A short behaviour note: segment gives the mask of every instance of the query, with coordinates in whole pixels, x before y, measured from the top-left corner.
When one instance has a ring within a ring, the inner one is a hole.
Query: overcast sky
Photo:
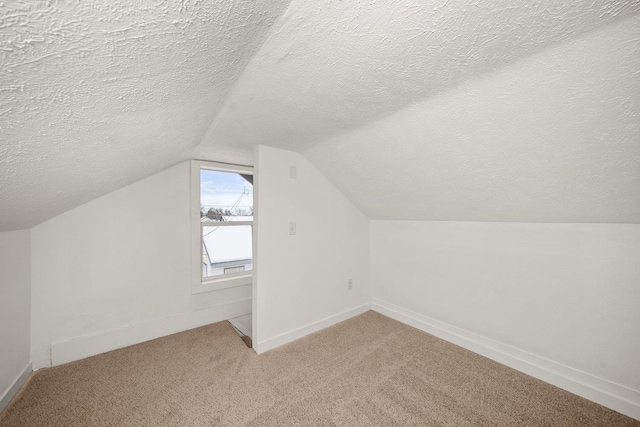
[[[231,209],[240,199],[239,208],[247,209],[253,206],[253,186],[238,174],[234,173],[206,170],[201,168],[201,204],[207,208],[212,207],[218,207],[226,209]],[[249,194],[242,195],[245,190]]]

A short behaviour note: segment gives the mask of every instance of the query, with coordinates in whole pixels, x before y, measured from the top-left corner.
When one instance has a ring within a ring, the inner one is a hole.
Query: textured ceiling
[[[227,94],[287,3],[280,0],[160,0],[12,1],[0,1],[0,230],[25,228],[188,158],[222,105]]]
[[[411,106],[386,118],[311,148],[303,153],[323,171],[372,219],[488,221],[640,223],[640,14],[631,18],[546,50],[497,72],[467,81],[453,89]]]
[[[446,0],[424,1],[420,0],[364,1],[350,2],[293,0],[267,40],[248,66],[227,102],[203,140],[203,145],[269,145],[296,150],[307,148],[326,139],[393,113],[410,104],[452,88],[462,81],[505,66],[558,42],[580,34],[640,9],[640,2],[613,0],[581,1]]]
[[[640,1],[600,0],[574,2],[543,0],[525,2],[460,0],[364,2],[258,0],[51,1],[0,2],[0,230],[25,228],[190,157],[252,163],[252,146],[264,144],[303,152],[371,218],[509,221],[640,222],[638,183],[638,22],[633,17],[640,9]]]
[[[199,147],[270,145],[302,152],[372,219],[556,222],[640,222],[640,78],[640,48],[637,16],[639,1],[470,1],[310,2],[294,0],[260,50],[256,53]]]

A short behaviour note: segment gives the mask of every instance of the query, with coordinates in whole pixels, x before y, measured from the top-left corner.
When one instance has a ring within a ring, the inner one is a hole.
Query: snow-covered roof
[[[210,261],[212,264],[231,261],[252,259],[252,226],[228,226],[218,225],[216,226],[205,226],[203,234],[203,242]]]

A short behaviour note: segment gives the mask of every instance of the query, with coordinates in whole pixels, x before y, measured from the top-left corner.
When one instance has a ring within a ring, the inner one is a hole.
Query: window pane
[[[202,239],[203,243],[202,250],[202,278],[212,277],[244,272],[252,270],[252,226],[248,225],[228,225],[222,226],[213,222],[210,225],[208,223],[202,226]]]
[[[200,203],[201,204],[200,215],[202,222],[230,221],[253,221],[253,176],[236,173],[201,169],[200,172]]]

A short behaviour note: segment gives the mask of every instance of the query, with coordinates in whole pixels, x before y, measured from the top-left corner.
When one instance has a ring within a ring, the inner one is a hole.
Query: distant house
[[[247,225],[234,226],[221,224],[224,223],[242,221],[252,221],[253,217],[233,216],[225,216],[223,221],[212,221],[205,217],[201,220],[212,225],[205,225],[203,232],[203,262],[202,273],[203,277],[208,277],[238,273],[252,270],[252,227]]]

